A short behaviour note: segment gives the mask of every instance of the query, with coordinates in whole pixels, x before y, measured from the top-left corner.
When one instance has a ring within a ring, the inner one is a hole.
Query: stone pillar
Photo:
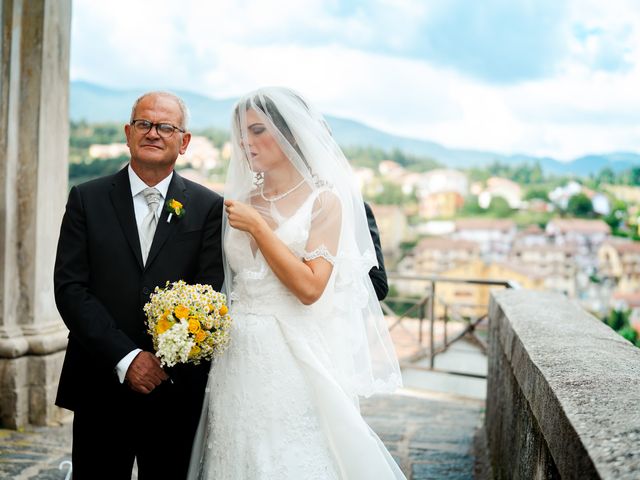
[[[17,428],[29,423],[42,425],[55,421],[60,412],[53,404],[66,341],[66,329],[57,312],[53,296],[53,267],[60,222],[63,212],[67,190],[69,67],[71,0],[2,0],[0,11],[1,56],[0,75],[0,389],[0,426]]]

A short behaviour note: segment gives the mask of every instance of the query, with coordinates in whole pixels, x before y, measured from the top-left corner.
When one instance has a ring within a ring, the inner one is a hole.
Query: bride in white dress
[[[295,92],[282,88],[265,88],[244,96],[235,107],[232,123],[232,154],[225,190],[225,227],[223,232],[226,284],[233,324],[231,345],[224,355],[213,362],[200,424],[193,451],[189,478],[222,480],[285,479],[390,479],[405,478],[388,451],[360,415],[358,397],[395,390],[401,382],[397,359],[367,272],[376,262],[361,196],[352,171],[322,116]]]

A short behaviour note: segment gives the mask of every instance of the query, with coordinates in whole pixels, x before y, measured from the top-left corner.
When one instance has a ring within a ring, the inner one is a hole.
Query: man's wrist
[[[142,350],[138,348],[133,350],[120,360],[116,366],[116,372],[120,383],[124,383],[125,378],[129,367],[135,358]]]

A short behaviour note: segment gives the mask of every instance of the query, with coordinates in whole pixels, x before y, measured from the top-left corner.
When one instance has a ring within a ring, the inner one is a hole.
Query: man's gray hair
[[[190,116],[188,108],[185,103],[181,98],[174,94],[170,92],[164,91],[150,91],[152,92],[147,92],[137,98],[132,107],[131,112],[130,122],[134,121],[134,116],[138,105],[143,99],[149,96],[162,96],[170,98],[174,100],[178,105],[181,112],[182,120],[180,127],[186,131],[188,127],[189,117]]]

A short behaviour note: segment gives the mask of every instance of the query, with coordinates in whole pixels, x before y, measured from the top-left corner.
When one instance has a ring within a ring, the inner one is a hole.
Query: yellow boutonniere
[[[166,209],[169,213],[167,221],[169,223],[173,215],[180,219],[185,214],[185,210],[183,204],[175,199],[173,198],[167,201],[166,205]]]

